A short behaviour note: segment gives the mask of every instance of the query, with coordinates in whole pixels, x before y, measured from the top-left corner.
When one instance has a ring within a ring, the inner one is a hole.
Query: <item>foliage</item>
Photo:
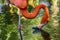
[[[13,9],[11,10],[14,12],[10,12],[11,7],[6,5],[4,7],[4,11],[1,15],[0,13],[0,40],[19,40],[19,35],[17,25],[18,27],[18,16],[17,11],[18,9],[16,7],[12,6]],[[26,19],[25,17],[21,16],[21,22],[23,34],[24,40],[43,40],[43,36],[42,38],[41,33],[33,34],[33,30],[32,27],[35,26],[37,26],[40,22],[42,17],[42,15],[41,17],[39,13],[38,16],[36,18],[32,19]],[[53,21],[54,21],[54,16],[53,18],[51,14],[50,17],[50,22],[42,28],[42,29],[46,31],[50,34],[51,38],[51,40],[60,40],[60,35],[59,37],[60,31],[60,25],[57,26],[59,27],[56,26],[57,29],[54,28],[56,27],[52,25]],[[58,24],[60,24],[60,12],[58,12],[57,16],[55,18],[56,19],[58,20]],[[28,5],[28,10],[29,12],[33,11],[33,9],[35,8],[30,5]],[[60,4],[59,6],[60,3],[60,0],[58,1],[58,5],[60,8]],[[43,15],[44,12],[42,10],[41,13]],[[36,4],[37,5],[39,2],[36,3]],[[51,0],[50,3],[52,3]],[[37,1],[38,0],[36,0],[36,1]],[[55,24],[54,23],[54,25],[55,25]]]

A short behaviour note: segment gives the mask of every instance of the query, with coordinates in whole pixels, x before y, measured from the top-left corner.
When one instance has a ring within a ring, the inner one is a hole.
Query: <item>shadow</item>
[[[41,30],[41,34],[44,39],[45,40],[51,40],[50,35],[50,34],[45,31],[41,29],[40,32]]]
[[[34,31],[33,30],[33,34],[38,33],[38,32],[41,33],[42,36],[44,40],[51,40],[50,35],[50,34],[43,30],[36,27],[33,27]]]

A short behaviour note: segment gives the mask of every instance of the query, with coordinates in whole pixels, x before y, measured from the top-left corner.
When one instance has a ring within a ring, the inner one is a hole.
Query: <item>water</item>
[[[2,13],[2,7],[5,5],[0,3],[0,13]]]

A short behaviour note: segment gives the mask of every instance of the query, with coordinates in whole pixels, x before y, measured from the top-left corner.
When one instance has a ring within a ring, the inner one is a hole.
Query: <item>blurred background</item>
[[[7,5],[7,0],[0,0],[0,40],[19,40],[19,35],[17,25],[18,27],[18,17],[19,13],[22,14],[18,11],[20,10],[15,6],[11,4],[9,5]],[[49,23],[42,28],[44,30],[50,34],[51,38],[51,40],[60,40],[60,0],[28,0],[28,5],[27,9],[30,13],[31,12],[34,10],[35,6],[41,4],[42,3],[48,6],[49,9],[50,19]],[[37,17],[33,19],[28,19],[24,17],[21,15],[21,19],[20,17],[22,27],[22,31],[24,40],[44,40],[42,36],[41,37],[41,33],[34,34],[31,32],[33,32],[32,28],[33,26],[37,26],[41,20],[41,19],[44,14],[44,10],[42,9],[41,8]]]

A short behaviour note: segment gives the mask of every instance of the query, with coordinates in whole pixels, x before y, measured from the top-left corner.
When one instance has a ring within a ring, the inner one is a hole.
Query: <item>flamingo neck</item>
[[[47,8],[44,4],[40,4],[36,6],[33,12],[29,13],[27,9],[28,8],[22,9],[20,9],[21,12],[24,17],[32,19],[33,18],[35,18],[38,14],[39,10],[42,8],[43,8],[45,13],[47,11],[46,7]]]

